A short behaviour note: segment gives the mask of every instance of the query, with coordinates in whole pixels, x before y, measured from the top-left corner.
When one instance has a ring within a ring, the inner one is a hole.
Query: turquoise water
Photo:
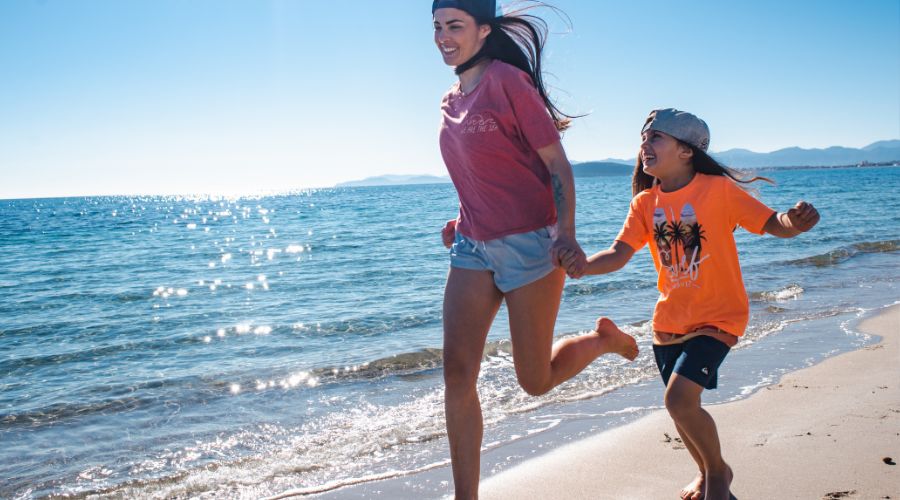
[[[0,407],[0,497],[40,497],[53,494],[161,497],[258,497],[296,488],[314,491],[435,467],[446,461],[440,369],[442,288],[449,260],[439,238],[443,222],[455,215],[456,197],[451,185],[333,189],[257,198],[84,198],[0,201]],[[738,232],[738,242],[753,313],[745,344],[748,354],[800,329],[843,324],[849,318],[900,299],[900,168],[766,171],[779,185],[758,185],[764,202],[783,210],[802,198],[814,202],[824,217],[815,231],[789,241]],[[552,426],[523,429],[508,425],[518,417],[575,405],[610,403],[617,394],[654,379],[647,324],[657,292],[649,256],[645,249],[619,274],[567,282],[557,330],[560,336],[589,329],[596,315],[608,315],[638,337],[644,351],[635,364],[605,358],[546,397],[529,398],[515,384],[503,312],[496,321],[479,388],[485,404],[486,443],[495,447],[525,432],[545,432]],[[630,196],[629,177],[578,179],[578,236],[589,253],[607,247],[622,224]],[[764,362],[757,371],[733,377],[732,388],[751,387],[771,378]],[[845,340],[817,344],[818,355],[830,354]],[[846,345],[864,342],[846,328]]]

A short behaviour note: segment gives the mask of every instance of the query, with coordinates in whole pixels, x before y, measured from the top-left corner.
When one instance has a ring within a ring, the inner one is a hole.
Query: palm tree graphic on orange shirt
[[[671,253],[671,248],[670,241],[671,233],[668,223],[663,216],[662,220],[660,222],[658,217],[654,217],[654,239],[658,249],[661,262],[664,267],[671,267],[673,261]]]
[[[692,253],[698,256],[700,255],[702,247],[702,240],[706,240],[705,231],[699,223],[695,222],[687,228],[688,238],[685,248],[686,255]]]
[[[680,255],[679,254],[679,247],[681,247],[683,254],[686,237],[686,228],[680,220],[674,220],[670,223],[671,231],[670,239],[674,254],[673,262],[679,267],[683,267],[683,263]]]

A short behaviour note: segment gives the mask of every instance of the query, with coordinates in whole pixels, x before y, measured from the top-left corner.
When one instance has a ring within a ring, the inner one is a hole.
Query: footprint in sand
[[[676,443],[672,445],[672,449],[677,450],[686,449],[681,438],[677,437],[673,439],[668,433],[664,433],[664,438],[661,442],[668,443]]]
[[[856,490],[850,490],[848,491],[843,491],[827,493],[823,498],[823,500],[834,500],[838,499],[847,498],[851,496],[856,494]]]

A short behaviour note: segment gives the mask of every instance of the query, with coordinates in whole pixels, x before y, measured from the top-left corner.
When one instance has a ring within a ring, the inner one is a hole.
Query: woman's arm
[[[573,171],[560,141],[555,143],[542,148],[537,151],[550,173],[554,199],[557,211],[557,229],[558,235],[551,248],[551,259],[555,262],[561,264],[561,252],[567,250],[572,254],[572,258],[568,259],[572,267],[566,269],[569,274],[582,274],[586,263],[586,256],[576,240],[575,223],[575,191]]]
[[[796,236],[813,228],[818,222],[820,218],[819,214],[813,205],[802,201],[786,212],[773,214],[771,218],[767,221],[764,227],[765,232],[780,238],[791,238]]]

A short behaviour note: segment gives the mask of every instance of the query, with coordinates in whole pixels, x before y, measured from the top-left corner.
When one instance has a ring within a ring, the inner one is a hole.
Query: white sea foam
[[[763,292],[759,295],[759,299],[766,301],[784,301],[796,299],[802,295],[805,290],[799,284],[792,284],[779,290]]]

